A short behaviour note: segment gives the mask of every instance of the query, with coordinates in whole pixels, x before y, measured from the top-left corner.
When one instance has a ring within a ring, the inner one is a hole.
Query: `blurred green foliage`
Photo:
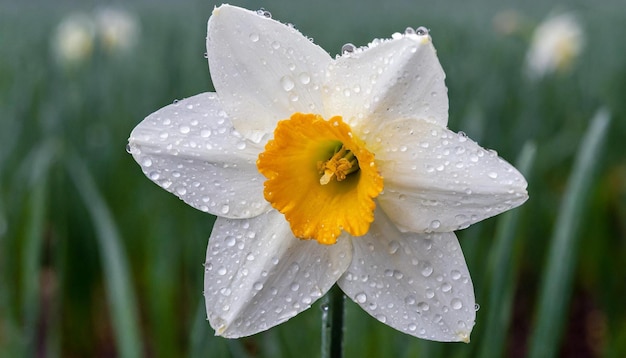
[[[59,23],[70,13],[93,14],[99,2],[0,2],[0,356],[245,356],[284,357],[320,355],[320,312],[318,305],[273,330],[233,342],[215,337],[205,318],[202,290],[204,252],[214,219],[189,207],[147,180],[124,149],[130,130],[148,114],[177,99],[212,89],[204,52],[205,25],[215,2],[131,2],[122,7],[137,16],[140,25],[139,42],[128,52],[112,55],[96,41],[87,59],[67,66],[56,59],[50,43]],[[528,166],[530,200],[520,208],[457,233],[475,284],[477,300],[481,306],[470,345],[426,342],[399,333],[370,317],[351,302],[347,302],[346,349],[347,357],[526,356],[542,311],[539,298],[541,281],[556,266],[572,278],[571,288],[553,293],[566,304],[553,341],[540,341],[562,356],[598,356],[621,357],[626,356],[626,200],[626,41],[626,6],[618,0],[568,2],[564,4],[534,0],[523,4],[485,0],[477,2],[377,1],[234,1],[245,8],[266,8],[279,21],[290,22],[333,55],[347,42],[363,45],[375,38],[420,25],[430,28],[449,86],[451,130],[462,130],[485,147],[493,148],[513,163],[526,143],[534,143],[536,154]],[[552,11],[575,11],[587,35],[584,50],[568,72],[550,74],[533,81],[524,76],[524,61],[534,27]],[[602,145],[593,155],[584,179],[589,183],[570,224],[557,220],[566,201],[574,161],[587,153],[581,143],[598,108],[605,108],[611,118],[608,134],[599,133]],[[550,265],[548,252],[556,233],[574,222],[577,250],[565,265]],[[488,319],[491,302],[501,302],[502,319]],[[498,342],[492,342],[494,329],[499,332]],[[502,21],[513,30],[502,30]]]

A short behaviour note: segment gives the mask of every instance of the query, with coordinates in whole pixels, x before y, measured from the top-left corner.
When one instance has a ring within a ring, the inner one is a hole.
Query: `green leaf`
[[[28,199],[27,214],[28,217],[25,226],[26,231],[23,238],[23,242],[21,266],[21,278],[22,288],[21,292],[23,324],[23,334],[26,339],[25,344],[25,351],[32,355],[35,353],[35,342],[37,342],[37,320],[40,312],[39,301],[39,284],[41,268],[40,264],[42,249],[42,244],[44,233],[44,224],[46,213],[46,191],[47,181],[44,177],[33,186]]]
[[[131,278],[126,256],[117,227],[106,203],[97,188],[93,178],[84,164],[76,155],[72,155],[68,161],[68,171],[82,199],[95,227],[103,268],[107,294],[109,302],[113,328],[118,346],[118,352],[121,357],[143,357],[142,344],[140,337],[136,299],[131,283]]]
[[[557,354],[568,304],[571,294],[574,272],[576,268],[577,257],[580,240],[580,226],[587,200],[593,181],[594,173],[602,153],[602,145],[608,132],[610,116],[606,110],[600,110],[594,117],[579,149],[573,171],[567,185],[549,250],[547,258],[547,263],[540,293],[536,322],[530,343],[529,357],[552,357]]]

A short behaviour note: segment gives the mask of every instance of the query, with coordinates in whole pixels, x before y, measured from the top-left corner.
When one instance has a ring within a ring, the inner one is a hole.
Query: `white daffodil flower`
[[[528,76],[533,79],[537,79],[542,77],[547,74],[554,72],[564,72],[570,69],[574,61],[583,50],[585,42],[584,32],[580,23],[576,16],[570,13],[565,13],[550,17],[544,21],[535,29],[530,47],[526,56],[526,71]]]
[[[514,167],[466,137],[447,129],[448,102],[443,73],[427,30],[418,28],[346,53],[334,59],[290,25],[284,25],[260,13],[226,5],[215,8],[208,24],[207,49],[210,70],[216,93],[203,93],[165,107],[149,116],[132,131],[128,149],[150,179],[197,209],[218,216],[207,249],[204,290],[208,319],[218,335],[233,338],[255,334],[285,321],[304,310],[337,283],[344,293],[379,321],[415,337],[441,341],[468,341],[475,319],[475,301],[471,279],[454,231],[522,204],[527,198],[525,179]]]

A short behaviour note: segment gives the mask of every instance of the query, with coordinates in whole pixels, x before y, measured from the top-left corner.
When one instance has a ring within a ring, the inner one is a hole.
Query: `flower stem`
[[[344,322],[344,304],[345,296],[338,286],[334,285],[323,299],[322,307],[322,351],[321,358],[339,358],[343,357],[343,344]]]

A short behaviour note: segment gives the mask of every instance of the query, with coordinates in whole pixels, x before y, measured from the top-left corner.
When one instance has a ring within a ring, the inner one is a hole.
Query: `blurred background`
[[[136,356],[283,357],[320,356],[320,303],[275,329],[239,341],[217,338],[206,320],[202,290],[204,255],[214,218],[195,210],[146,179],[125,148],[131,129],[150,113],[176,100],[212,89],[205,53],[206,23],[215,1],[0,1],[0,356],[93,357]],[[470,345],[428,342],[399,333],[377,321],[347,299],[345,352],[347,357],[545,357],[626,357],[626,40],[626,5],[622,0],[582,1],[496,1],[322,0],[312,1],[270,0],[266,1],[232,1],[236,5],[270,11],[275,19],[291,23],[334,56],[348,42],[358,45],[421,25],[429,28],[446,74],[450,100],[450,128],[465,133],[519,167],[528,178],[530,199],[522,207],[457,232],[471,273],[480,307]]]

